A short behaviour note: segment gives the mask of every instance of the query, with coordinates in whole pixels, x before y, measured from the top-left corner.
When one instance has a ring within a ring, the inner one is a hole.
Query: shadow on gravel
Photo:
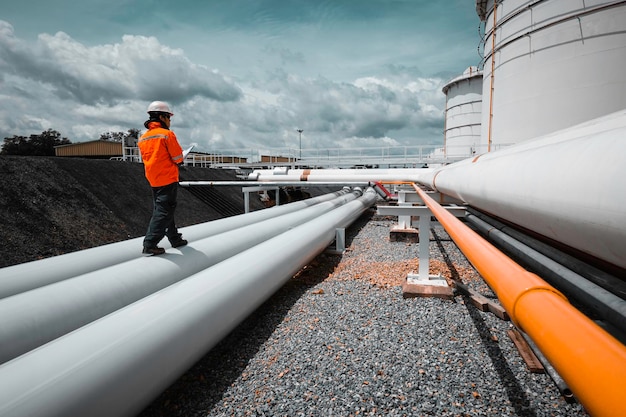
[[[229,397],[224,397],[225,393],[238,378],[247,379],[244,371],[249,361],[252,360],[277,327],[281,324],[293,305],[312,287],[322,282],[330,275],[341,260],[341,255],[330,255],[323,253],[317,257],[256,310],[165,391],[143,410],[139,417],[146,417],[206,415],[220,400],[229,401]],[[375,209],[370,209],[357,219],[346,231],[346,247],[348,247],[361,228],[368,222],[375,213]],[[254,397],[254,392],[242,394]],[[263,381],[259,381],[259,385],[263,385]]]
[[[533,410],[525,392],[518,382],[514,374],[511,370],[498,343],[492,339],[492,335],[479,310],[472,306],[472,302],[469,296],[463,295],[464,305],[468,312],[481,339],[482,344],[487,352],[503,386],[505,387],[509,401],[515,410],[515,415],[521,417],[536,417],[537,413]],[[450,257],[442,243],[443,239],[438,235],[436,230],[431,229],[433,236],[438,248],[442,254],[445,262],[451,271],[451,275],[454,280],[462,281]]]

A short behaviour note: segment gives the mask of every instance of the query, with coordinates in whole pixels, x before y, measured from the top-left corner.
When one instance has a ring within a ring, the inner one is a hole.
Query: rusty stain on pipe
[[[572,391],[592,416],[607,416],[626,415],[626,402],[622,401],[626,372],[626,347],[571,305],[564,295],[534,274],[526,270],[505,255],[438,204],[414,183],[415,190],[443,226],[457,245],[495,292],[514,323],[529,336],[570,387]]]

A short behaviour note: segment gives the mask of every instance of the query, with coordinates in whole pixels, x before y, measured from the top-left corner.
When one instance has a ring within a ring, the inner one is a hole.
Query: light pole
[[[301,151],[302,149],[301,140],[303,129],[296,129],[296,130],[299,134],[299,159],[301,159]]]

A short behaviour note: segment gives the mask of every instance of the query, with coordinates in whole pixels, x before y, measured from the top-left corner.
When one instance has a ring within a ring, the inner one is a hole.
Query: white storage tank
[[[494,7],[494,0],[476,0],[476,8],[480,19],[485,22],[483,109],[481,140],[490,151],[502,145],[517,143],[568,127],[626,108],[626,2],[602,0],[499,0]]]
[[[469,157],[480,151],[481,120],[482,90],[483,81],[482,72],[476,67],[468,67],[461,75],[449,81],[442,89],[446,97],[445,123],[444,134],[444,146],[445,156],[449,158],[462,157]]]

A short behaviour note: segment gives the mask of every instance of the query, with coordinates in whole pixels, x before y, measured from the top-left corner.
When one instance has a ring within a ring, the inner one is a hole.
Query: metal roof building
[[[55,148],[55,156],[62,157],[71,157],[98,158],[107,159],[113,157],[122,157],[122,143],[118,142],[99,140],[94,140],[94,141],[75,143],[57,146]]]

